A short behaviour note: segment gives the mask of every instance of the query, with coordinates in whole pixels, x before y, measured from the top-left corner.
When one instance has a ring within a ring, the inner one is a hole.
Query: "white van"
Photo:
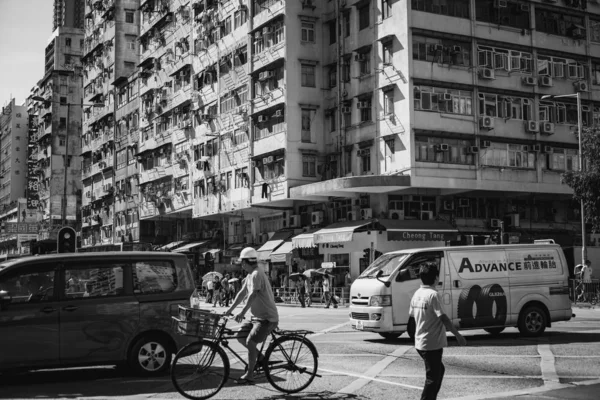
[[[414,321],[409,318],[409,306],[413,295],[422,283],[417,273],[424,262],[436,262],[440,272],[437,288],[442,297],[445,311],[457,329],[483,329],[492,334],[499,334],[505,327],[516,326],[523,336],[540,336],[552,322],[570,320],[572,316],[571,302],[568,296],[568,282],[569,274],[564,254],[559,246],[554,244],[524,244],[515,245],[461,246],[402,250],[384,254],[368,267],[352,284],[350,292],[351,299],[350,312],[351,323],[355,329],[379,333],[384,338],[396,338],[406,331],[414,338]]]

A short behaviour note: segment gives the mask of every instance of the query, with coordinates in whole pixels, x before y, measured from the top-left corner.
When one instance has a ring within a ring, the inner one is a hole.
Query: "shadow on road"
[[[352,394],[336,393],[331,391],[313,392],[308,391],[303,393],[285,395],[287,394],[279,394],[262,398],[265,400],[273,400],[277,399],[286,400],[322,400],[326,399],[347,400],[351,399],[355,400],[368,399],[365,397]]]

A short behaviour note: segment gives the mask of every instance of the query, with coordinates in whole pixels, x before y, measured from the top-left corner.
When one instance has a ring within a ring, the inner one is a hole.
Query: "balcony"
[[[208,194],[204,196],[193,200],[193,210],[192,214],[194,218],[217,214],[220,212],[219,201],[218,196],[212,194]]]
[[[473,76],[472,67],[461,66],[457,65],[439,64],[435,62],[422,61],[418,60],[413,60],[413,66],[411,72],[413,74],[413,78],[431,80],[443,82],[453,82],[471,85]]]
[[[167,176],[173,176],[173,168],[170,164],[166,166],[159,166],[146,171],[143,171],[140,173],[139,184],[143,184],[146,183],[163,178]]]
[[[139,206],[139,215],[140,219],[146,219],[154,217],[160,215],[159,211],[154,202],[141,202]]]
[[[442,130],[448,132],[457,132],[475,134],[475,117],[471,115],[466,115],[443,113],[423,111],[414,110],[414,128],[429,131],[438,131]]]
[[[256,204],[267,203],[279,200],[286,200],[288,191],[288,182],[286,176],[280,176],[280,177],[259,182],[253,184],[253,189],[252,204]],[[266,196],[263,191],[265,182],[267,186]]]
[[[186,209],[192,206],[192,197],[189,191],[178,191],[172,196],[171,203],[172,207],[171,207],[173,211],[182,211],[182,209]]]
[[[258,27],[279,16],[285,14],[285,1],[282,0],[267,8],[260,8],[261,11],[254,17],[252,26]]]
[[[255,114],[272,107],[276,106],[276,105],[285,103],[285,94],[283,88],[276,88],[271,91],[256,97],[251,100],[253,105],[252,113]]]
[[[256,70],[260,69],[280,59],[285,58],[285,42],[282,42],[270,47],[259,53],[252,56],[253,65],[253,69]]]

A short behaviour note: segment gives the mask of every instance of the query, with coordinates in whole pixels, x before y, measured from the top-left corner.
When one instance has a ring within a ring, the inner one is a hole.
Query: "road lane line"
[[[559,382],[558,374],[557,374],[555,362],[555,357],[550,347],[550,344],[538,344],[537,349],[541,357],[540,365],[541,367],[542,378],[545,386],[549,382]]]
[[[371,381],[389,384],[395,386],[405,387],[408,388],[422,390],[422,387],[395,382],[368,376],[344,371],[337,371],[323,368],[319,368],[319,371],[323,371],[328,372],[330,376],[347,376],[354,377],[358,378],[356,382],[360,380],[365,380],[365,384],[371,382]],[[336,393],[350,394],[351,393],[342,392],[345,388]],[[346,387],[348,387],[353,384],[351,384]],[[363,384],[361,387],[365,385]]]
[[[412,346],[402,346],[390,354],[389,354],[383,359],[367,370],[365,374],[337,392],[337,393],[350,394],[354,393],[372,381],[380,381],[375,378],[378,374],[385,370],[391,363],[403,355],[408,351],[414,347]],[[399,384],[400,386],[418,389],[423,389],[420,387],[415,387],[417,386]]]
[[[312,338],[317,337],[323,335],[331,331],[342,327],[349,324],[351,322],[349,321],[342,323],[334,326],[317,332],[313,334],[308,335],[306,336]]]

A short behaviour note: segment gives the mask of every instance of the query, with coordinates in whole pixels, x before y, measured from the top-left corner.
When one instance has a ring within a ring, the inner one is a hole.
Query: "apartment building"
[[[83,29],[84,23],[84,0],[54,0],[53,9],[53,26],[52,30],[53,32],[60,27],[67,27]]]
[[[14,97],[3,107],[0,116],[0,206],[8,206],[12,203],[25,196],[25,182],[27,171],[28,118],[27,110],[25,106],[16,104]]]
[[[44,76],[31,91],[26,103],[29,114],[36,117],[37,125],[37,165],[32,172],[37,175],[39,200],[38,207],[41,212],[46,231],[55,235],[58,228],[64,224],[77,226],[81,201],[81,165],[79,161],[81,150],[80,136],[82,108],[81,103],[82,89],[82,77],[80,73],[80,60],[83,49],[83,30],[75,28],[58,27],[49,38],[45,56]]]

